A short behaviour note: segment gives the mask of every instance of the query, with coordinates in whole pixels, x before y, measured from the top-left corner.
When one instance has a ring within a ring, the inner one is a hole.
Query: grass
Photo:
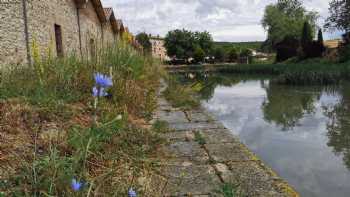
[[[186,85],[180,84],[180,82],[174,77],[176,76],[172,76],[170,77],[169,77],[167,82],[168,86],[166,90],[163,92],[163,96],[171,103],[173,107],[180,108],[184,110],[189,109],[198,108],[200,105],[199,99],[196,96],[194,88],[190,85]]]
[[[262,64],[240,65],[230,65],[220,66],[217,71],[225,73],[255,74],[274,75],[278,76],[274,82],[281,84],[292,85],[323,85],[336,84],[343,80],[349,79],[350,75],[350,63],[344,63],[340,64],[330,63],[329,64],[323,63],[301,63],[297,64],[293,63],[294,64]]]
[[[222,185],[221,185],[219,189],[215,191],[215,193],[221,196],[226,197],[239,197],[244,195],[239,194],[238,190],[238,186],[235,185],[230,183],[226,183]]]
[[[162,73],[159,63],[148,57],[144,57],[127,44],[123,43],[104,49],[99,49],[96,57],[91,60],[81,60],[73,55],[63,59],[56,59],[49,56],[39,56],[39,49],[33,46],[35,64],[31,66],[2,66],[0,80],[0,196],[125,196],[129,187],[133,187],[140,196],[149,196],[158,193],[148,186],[152,179],[159,179],[157,162],[160,156],[158,149],[165,142],[160,136],[160,125],[149,128],[141,126],[140,122],[146,122],[151,119],[152,114],[156,107],[156,93]],[[99,99],[95,109],[92,94],[94,83],[93,75],[98,72],[113,76],[113,86],[109,88],[107,97]],[[76,179],[84,185],[79,192],[71,189],[72,179]],[[163,124],[162,129],[167,126]]]

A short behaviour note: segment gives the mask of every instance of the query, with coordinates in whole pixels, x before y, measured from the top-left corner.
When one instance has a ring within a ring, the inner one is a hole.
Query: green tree
[[[319,29],[318,34],[318,40],[317,38],[318,43],[324,45],[324,42],[322,29]]]
[[[194,51],[195,45],[195,39],[193,33],[184,29],[182,30],[177,29],[169,32],[168,33],[165,38],[165,47],[167,50],[167,52],[170,57],[175,56],[178,58],[186,59],[190,57],[192,57]]]
[[[313,35],[313,31],[311,25],[306,21],[305,21],[303,26],[303,30],[301,40],[302,45],[306,45],[310,44],[313,40],[314,36]]]
[[[200,62],[202,62],[204,60],[205,56],[205,52],[200,46],[196,46],[198,47],[195,47],[194,55],[193,57],[197,63]]]
[[[316,27],[316,20],[319,15],[315,12],[310,12],[305,9],[302,4],[300,0],[278,0],[277,4],[268,5],[265,9],[264,18],[263,16],[262,23],[263,27],[267,30],[268,34],[268,39],[266,43],[272,48],[276,47],[278,43],[282,41],[287,37],[294,38],[300,41],[301,37],[301,33],[306,20],[311,26],[312,31],[314,35]]]
[[[206,31],[204,32],[195,32],[194,35],[195,40],[197,45],[199,45],[201,49],[205,52],[205,55],[208,55],[212,49],[214,44],[213,39],[210,33]]]
[[[330,29],[337,29],[342,30],[348,32],[350,31],[350,1],[348,0],[332,0],[329,5],[329,9],[330,15],[327,19],[326,21],[325,28]]]
[[[216,61],[219,62],[224,62],[225,60],[225,50],[221,47],[216,47],[214,50],[214,56]]]
[[[306,21],[305,20],[303,27],[302,35],[301,40],[301,45],[303,53],[302,57],[303,56],[305,57],[307,56],[309,47],[313,41],[313,33],[311,25]]]
[[[234,62],[238,60],[239,56],[238,50],[236,48],[232,47],[229,52],[228,55],[229,60],[232,62]]]
[[[144,32],[137,34],[136,39],[139,43],[143,47],[144,53],[150,53],[152,49],[152,45],[150,41],[149,35]]]

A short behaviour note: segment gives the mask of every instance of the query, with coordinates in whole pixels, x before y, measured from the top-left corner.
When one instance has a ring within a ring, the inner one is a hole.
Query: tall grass
[[[218,67],[215,71],[226,73],[258,74],[263,74],[274,75],[278,76],[274,82],[282,84],[291,85],[323,85],[334,84],[338,83],[343,80],[349,79],[350,75],[350,63],[335,64],[313,63],[305,63],[303,64],[266,64],[258,65],[260,64],[244,65],[227,65]]]
[[[159,154],[156,148],[164,142],[156,129],[145,129],[134,123],[136,119],[139,123],[151,118],[156,105],[156,91],[159,85],[159,80],[163,72],[158,63],[149,57],[145,57],[124,42],[104,49],[100,49],[93,60],[81,59],[74,55],[66,58],[58,59],[39,56],[38,49],[33,47],[35,64],[31,66],[7,66],[1,69],[0,88],[0,155],[0,195],[13,196],[125,196],[129,187],[134,187],[140,195],[148,196],[160,191],[153,191],[146,185],[153,176],[157,176],[155,162]],[[94,86],[94,75],[98,72],[113,77],[113,86],[108,89],[109,96],[99,99],[97,111],[93,107],[92,87]],[[71,186],[73,178],[82,183],[80,191],[74,191]],[[142,182],[137,181],[142,178]]]

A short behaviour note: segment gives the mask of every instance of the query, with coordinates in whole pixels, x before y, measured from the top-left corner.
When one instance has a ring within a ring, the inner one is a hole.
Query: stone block
[[[213,129],[209,130],[203,130],[198,132],[203,136],[207,144],[213,144],[230,143],[238,143],[239,141],[237,137],[232,134],[229,130],[225,129]]]
[[[250,153],[248,149],[247,149],[240,143],[225,143],[221,144],[205,144],[205,147],[207,150],[211,159],[212,159],[216,162],[241,161],[239,162],[246,161],[250,161],[255,160],[255,159],[254,155]]]
[[[213,191],[218,188],[221,183],[219,178],[218,178],[214,169],[209,165],[192,165],[180,166],[170,165],[165,167],[164,176],[168,177],[168,182],[165,188],[164,192],[164,196],[203,196],[212,194]]]
[[[209,159],[209,158],[205,150],[199,146],[199,144],[195,142],[184,142],[178,141],[180,142],[175,142],[163,148],[164,153],[169,156],[168,160],[171,161],[186,161],[198,163],[206,163]]]

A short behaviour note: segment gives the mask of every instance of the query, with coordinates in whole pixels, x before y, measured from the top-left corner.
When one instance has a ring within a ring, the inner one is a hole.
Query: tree
[[[301,39],[301,43],[302,47],[309,45],[313,40],[314,37],[313,34],[311,25],[306,21],[305,21],[303,26],[303,30]]]
[[[278,43],[275,48],[276,48],[277,55],[276,56],[276,62],[281,62],[298,55],[298,49],[300,45],[299,44],[299,40],[291,36],[288,36],[284,38],[284,40]]]
[[[327,19],[326,21],[325,28],[330,29],[330,30],[337,29],[342,30],[346,32],[350,32],[350,1],[348,0],[332,0],[329,5],[329,9],[330,15]]]
[[[305,20],[303,27],[302,35],[301,40],[302,54],[302,58],[307,58],[308,56],[308,49],[309,49],[311,44],[313,41],[313,37],[312,28],[310,24],[306,21]]]
[[[272,49],[276,49],[276,45],[281,42],[287,37],[291,38],[292,37],[298,40],[302,39],[301,38],[301,33],[303,29],[304,23],[306,20],[311,26],[312,34],[316,33],[315,32],[316,26],[316,20],[319,15],[315,12],[310,12],[305,9],[302,4],[300,0],[278,0],[277,4],[273,4],[269,5],[265,8],[265,12],[264,16],[262,20],[262,24],[265,29],[268,33],[268,38],[266,43],[269,44]]]
[[[150,39],[148,35],[149,34],[147,34],[143,32],[144,33],[139,33],[136,37],[136,39],[139,43],[143,47],[144,53],[151,53],[152,47],[152,43],[151,45]]]
[[[225,60],[225,50],[221,47],[216,47],[214,51],[214,56],[217,62],[224,62]]]
[[[232,47],[229,52],[228,55],[228,59],[229,57],[230,62],[234,62],[238,60],[239,56],[239,54],[236,48]]]
[[[194,59],[196,63],[202,62],[204,60],[205,56],[205,51],[199,46],[198,45],[195,49],[194,54]]]
[[[317,41],[321,44],[324,45],[324,42],[322,29],[319,29],[318,33],[318,37]]]
[[[212,49],[213,45],[213,39],[209,32],[205,31],[206,32],[195,32],[194,35],[195,40],[196,44],[200,46],[200,47],[205,53],[205,55],[208,55]]]
[[[169,32],[168,33],[165,38],[165,47],[167,50],[167,52],[170,57],[175,56],[178,58],[182,59],[186,59],[190,57],[192,57],[194,51],[195,43],[195,39],[193,33],[184,29],[182,30],[177,29]]]
[[[176,30],[168,32],[168,33],[165,38],[165,46],[167,50],[169,56],[175,56],[178,58],[182,59],[186,59],[194,56],[195,51],[197,46],[198,47],[199,47],[204,51],[205,55],[208,55],[212,49],[213,44],[213,40],[211,35],[207,32],[192,32],[184,29],[182,30]]]

